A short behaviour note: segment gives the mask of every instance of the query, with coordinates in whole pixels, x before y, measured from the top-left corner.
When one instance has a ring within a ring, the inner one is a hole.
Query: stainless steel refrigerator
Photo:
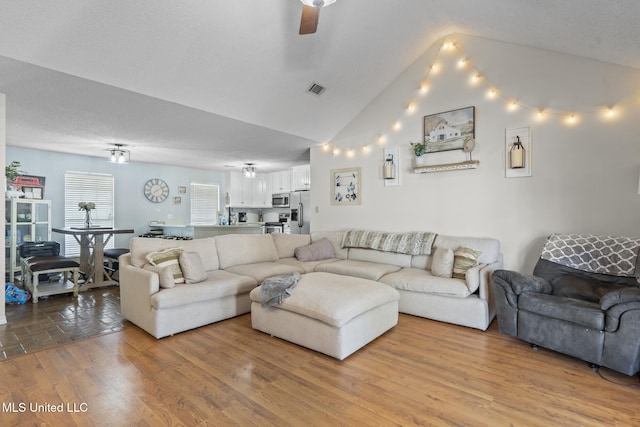
[[[310,220],[309,222],[310,214],[310,195],[309,191],[297,191],[291,193],[289,202],[291,214],[290,217],[290,234],[310,234]]]

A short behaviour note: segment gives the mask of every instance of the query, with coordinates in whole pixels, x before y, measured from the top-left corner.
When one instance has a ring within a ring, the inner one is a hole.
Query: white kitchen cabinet
[[[268,208],[272,207],[272,193],[273,195],[271,177],[267,174],[263,174],[262,177],[264,190],[264,194],[262,195],[263,199],[263,207]]]
[[[272,186],[272,193],[287,193],[292,191],[292,169],[270,173]]]
[[[18,251],[21,244],[25,242],[34,242],[47,241],[51,240],[51,202],[47,200],[41,200],[13,198],[5,201],[6,216],[5,229],[5,234],[6,258],[5,262],[6,270],[9,276],[9,281],[13,283],[15,274],[20,272],[20,259]]]
[[[270,207],[271,203],[270,193],[267,198],[267,178],[266,174],[257,174],[256,178],[250,179],[251,183],[251,190],[252,206],[258,208]]]
[[[282,171],[282,178],[283,192],[291,192],[293,188],[292,185],[292,170],[288,170]]]
[[[268,174],[271,182],[272,192],[273,194],[282,192],[282,177],[281,172],[273,172]]]
[[[250,183],[247,183],[248,180],[244,178],[240,172],[230,172],[230,182],[229,189],[230,203],[231,207],[248,207],[248,203],[250,203],[251,193],[250,195]],[[247,192],[247,184],[249,185],[249,188]]]
[[[310,173],[310,165],[303,165],[301,166],[294,166],[292,169],[292,174],[293,190],[298,191],[311,190]]]
[[[270,206],[271,198],[269,193],[267,196],[266,174],[259,174],[254,178],[247,178],[243,176],[241,172],[230,172],[230,180],[229,191],[231,207],[236,208],[260,208]],[[268,199],[269,204],[266,203]]]

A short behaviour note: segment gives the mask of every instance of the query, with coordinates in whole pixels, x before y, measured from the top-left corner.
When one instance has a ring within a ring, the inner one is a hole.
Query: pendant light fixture
[[[111,144],[114,146],[111,148],[107,148],[105,151],[109,152],[109,157],[108,162],[116,164],[126,164],[130,163],[130,150],[122,148],[128,146],[124,144]]]
[[[249,178],[254,178],[256,177],[257,169],[254,163],[244,163],[245,166],[242,169],[242,173],[244,177]]]

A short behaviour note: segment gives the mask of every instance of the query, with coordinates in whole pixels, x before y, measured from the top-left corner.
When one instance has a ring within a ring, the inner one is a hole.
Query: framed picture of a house
[[[424,116],[424,139],[427,153],[462,149],[465,139],[469,137],[475,138],[475,106]]]

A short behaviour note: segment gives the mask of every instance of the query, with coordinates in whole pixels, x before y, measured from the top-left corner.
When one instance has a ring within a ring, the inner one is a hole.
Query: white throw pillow
[[[167,267],[161,268],[148,263],[143,266],[144,271],[145,270],[151,271],[159,275],[159,287],[166,289],[175,287],[175,283],[173,275],[173,271],[171,267]]]
[[[436,248],[434,253],[432,262],[431,271],[432,275],[440,277],[451,278],[453,274],[454,258],[454,253],[451,249],[443,248]]]
[[[186,284],[202,282],[208,278],[200,255],[196,252],[183,252],[179,258],[179,262]]]

